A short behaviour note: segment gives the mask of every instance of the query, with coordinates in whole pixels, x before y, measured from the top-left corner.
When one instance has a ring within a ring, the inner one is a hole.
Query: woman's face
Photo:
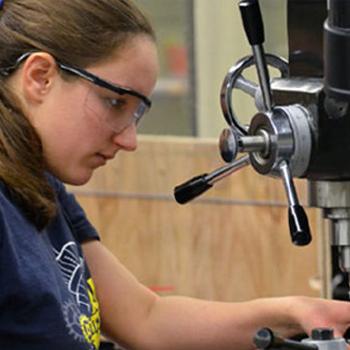
[[[65,183],[79,185],[86,183],[90,178],[95,169],[105,164],[108,160],[113,159],[119,150],[133,151],[137,148],[136,127],[134,123],[130,123],[133,111],[127,109],[130,103],[129,98],[134,103],[141,101],[137,97],[119,94],[97,86],[88,81],[81,78],[63,79],[61,74],[57,74],[53,83],[40,104],[29,110],[29,118],[42,141],[45,159],[48,166],[48,170]],[[145,36],[139,36],[134,38],[126,45],[107,60],[100,63],[86,68],[86,70],[107,81],[132,90],[146,96],[150,95],[155,85],[158,71],[158,61],[155,43],[149,38]],[[124,110],[123,115],[128,117],[120,117],[120,110]]]

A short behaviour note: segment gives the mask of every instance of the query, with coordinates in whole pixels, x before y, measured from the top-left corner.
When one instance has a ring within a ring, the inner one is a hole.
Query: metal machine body
[[[350,162],[346,160],[350,145],[349,131],[350,115],[349,105],[350,99],[350,80],[349,69],[347,60],[350,56],[350,3],[342,0],[313,0],[309,1],[289,0],[288,7],[289,57],[290,79],[298,79],[306,81],[321,78],[320,83],[324,86],[315,100],[316,107],[311,115],[311,124],[313,136],[313,149],[308,168],[304,176],[309,180],[309,205],[315,207],[322,208],[324,218],[329,220],[330,243],[333,247],[332,254],[332,270],[333,276],[340,276],[339,271],[343,272],[343,279],[349,284],[350,260],[350,187],[349,176]],[[347,287],[341,287],[342,278],[339,283],[334,283],[333,298],[348,299],[349,291]],[[304,102],[307,98],[306,94],[299,97]]]

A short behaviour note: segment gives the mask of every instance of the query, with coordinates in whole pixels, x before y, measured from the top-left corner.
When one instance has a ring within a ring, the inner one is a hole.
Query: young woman
[[[258,327],[269,326],[288,336],[322,326],[334,327],[337,336],[342,335],[350,324],[350,304],[303,297],[272,298],[239,303],[210,302],[181,297],[159,297],[140,284],[103,245],[73,196],[66,192],[62,183],[78,185],[86,183],[95,169],[103,165],[120,151],[134,151],[136,147],[136,125],[151,106],[149,98],[156,82],[158,67],[155,38],[152,28],[140,11],[128,0],[7,0],[2,5],[0,13],[0,288],[0,349],[25,350],[93,350],[99,348],[100,329],[110,338],[130,349],[161,350],[166,349],[253,349],[251,338]]]

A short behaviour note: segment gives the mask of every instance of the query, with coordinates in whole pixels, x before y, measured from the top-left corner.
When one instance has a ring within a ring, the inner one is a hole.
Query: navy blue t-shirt
[[[5,185],[0,182],[0,349],[23,350],[94,350],[99,348],[100,324],[99,309],[94,286],[81,252],[80,243],[92,239],[98,239],[98,234],[86,218],[82,209],[76,201],[73,195],[67,193],[62,183],[50,176],[50,181],[57,195],[58,211],[57,217],[41,233],[22,215],[21,211],[13,202]]]

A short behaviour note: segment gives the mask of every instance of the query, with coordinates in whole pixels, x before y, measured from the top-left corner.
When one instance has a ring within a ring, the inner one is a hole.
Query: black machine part
[[[350,51],[350,2],[342,0],[329,0],[329,14],[324,26],[325,60],[324,70],[325,82],[325,89],[328,96],[337,100],[350,101],[350,67],[349,63]]]
[[[333,329],[327,328],[317,328],[312,330],[310,338],[305,338],[300,341],[290,339],[286,339],[281,337],[268,328],[260,328],[256,333],[253,339],[254,343],[258,349],[263,349],[270,350],[279,349],[286,350],[290,349],[301,350],[346,350],[347,348],[346,342],[344,338],[335,338],[334,336]]]

